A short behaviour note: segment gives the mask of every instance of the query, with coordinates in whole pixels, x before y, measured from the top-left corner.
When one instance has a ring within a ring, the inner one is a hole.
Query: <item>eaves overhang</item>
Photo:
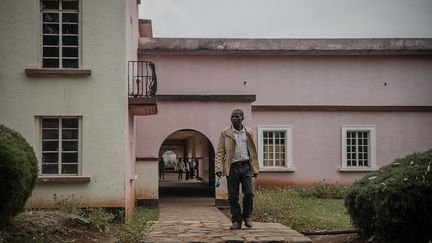
[[[235,54],[240,55],[432,55],[432,38],[369,38],[347,39],[230,39],[208,38],[140,38],[138,52],[141,54],[181,54],[204,55],[231,55]]]

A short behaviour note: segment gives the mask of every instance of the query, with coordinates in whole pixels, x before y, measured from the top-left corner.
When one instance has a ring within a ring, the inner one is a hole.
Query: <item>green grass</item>
[[[135,209],[134,214],[132,218],[132,221],[138,221],[139,219],[143,219],[147,222],[148,221],[157,221],[158,219],[159,212],[157,208],[142,208],[138,207],[136,208]]]
[[[297,198],[295,206],[292,211],[293,218],[292,227],[298,230],[305,231],[334,230],[353,229],[350,218],[344,205],[343,199],[329,199],[307,198],[299,198]]]
[[[322,199],[314,197],[306,197],[297,190],[291,189],[262,189],[256,191],[254,202],[254,215],[256,220],[266,222],[275,222],[280,223],[299,231],[316,231],[353,229],[350,218],[344,205],[343,199]]]
[[[145,238],[146,234],[145,230],[151,225],[151,221],[157,221],[159,212],[157,208],[151,209],[146,208],[142,208],[136,207],[131,220],[128,222],[119,226],[116,230],[114,234],[114,238],[116,239],[116,242],[124,242],[131,243],[138,242]]]

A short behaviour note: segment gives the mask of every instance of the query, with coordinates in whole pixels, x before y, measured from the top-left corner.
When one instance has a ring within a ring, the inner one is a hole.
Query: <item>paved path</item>
[[[210,197],[162,197],[159,203],[159,221],[157,221],[147,230],[145,239],[142,242],[238,242],[294,242],[298,243],[305,242],[311,242],[309,238],[305,237],[300,233],[280,224],[274,223],[267,223],[253,222],[253,228],[248,228],[244,227],[240,230],[229,230],[231,223],[227,217],[214,206],[214,198]]]

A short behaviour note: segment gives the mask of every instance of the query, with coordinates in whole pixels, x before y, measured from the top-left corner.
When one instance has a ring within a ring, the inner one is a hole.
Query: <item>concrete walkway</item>
[[[311,240],[296,231],[277,223],[267,223],[253,222],[253,228],[248,228],[244,227],[240,230],[228,230],[231,225],[230,220],[220,211],[214,205],[214,197],[181,197],[181,195],[176,195],[176,197],[161,197],[159,204],[159,221],[157,221],[147,230],[145,239],[141,242],[232,242],[311,242]],[[199,181],[196,181],[194,187],[201,186]],[[181,183],[182,190],[177,191],[185,190],[184,185],[185,183]],[[186,183],[194,184],[192,180]]]

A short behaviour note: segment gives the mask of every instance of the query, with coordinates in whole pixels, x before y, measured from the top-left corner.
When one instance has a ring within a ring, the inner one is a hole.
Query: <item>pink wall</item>
[[[297,169],[291,173],[264,173],[260,175],[258,183],[266,184],[271,183],[290,184],[310,184],[324,179],[330,183],[348,183],[367,174],[363,172],[340,172],[342,147],[341,136],[341,126],[346,125],[376,125],[376,132],[377,166],[380,167],[391,162],[395,159],[414,152],[420,152],[432,148],[432,113],[396,113],[388,112],[374,113],[360,112],[356,113],[348,112],[253,112],[253,125],[292,125],[293,157],[293,166]]]
[[[291,125],[293,136],[293,158],[294,172],[266,172],[259,176],[257,184],[310,184],[324,179],[330,183],[349,183],[365,174],[365,172],[340,172],[341,162],[341,125],[376,125],[377,165],[381,166],[407,154],[432,148],[432,112],[269,112],[251,112],[251,105],[357,105],[432,106],[432,58],[428,56],[302,56],[204,55],[148,55],[143,59],[152,61],[156,64],[158,77],[158,94],[202,95],[229,94],[254,94],[258,98],[252,104],[244,103],[239,104],[218,102],[178,102],[158,101],[159,112],[156,116],[137,118],[137,157],[156,157],[161,144],[168,135],[177,130],[188,128],[202,132],[216,146],[222,128],[229,125],[229,116],[232,110],[238,107],[245,110],[247,119],[245,124],[252,127],[257,132],[257,125]]]
[[[432,105],[432,57],[427,56],[269,56],[233,55],[229,56],[189,55],[147,55],[143,59],[153,61],[156,65],[159,82],[158,89],[158,94],[257,94],[255,105],[276,105],[280,104],[299,105],[402,105]]]
[[[245,124],[251,123],[251,111],[250,104],[244,103],[212,102],[180,102],[158,101],[158,114],[154,116],[136,117],[136,129],[137,133],[136,142],[136,157],[158,157],[160,147],[164,140],[173,132],[184,129],[193,129],[200,132],[208,138],[214,147],[216,147],[222,129],[230,125],[230,116],[232,111],[237,108],[243,109],[245,113],[246,119]]]

